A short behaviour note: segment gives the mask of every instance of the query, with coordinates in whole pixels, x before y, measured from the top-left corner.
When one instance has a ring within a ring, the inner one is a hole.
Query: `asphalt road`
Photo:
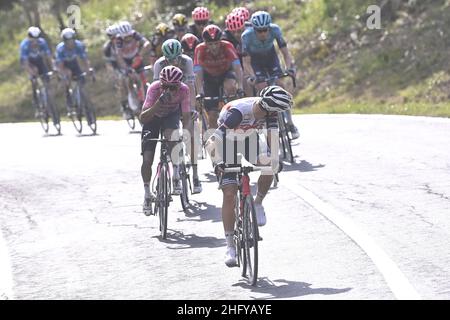
[[[140,174],[140,134],[130,134],[124,121],[103,121],[98,123],[98,136],[78,136],[70,123],[62,123],[63,136],[44,136],[38,123],[0,124],[0,299],[421,299],[450,299],[450,119],[414,117],[343,115],[295,116],[302,135],[294,147],[296,164],[285,166],[278,188],[271,190],[265,201],[267,225],[261,228],[259,281],[256,287],[248,287],[237,268],[227,268],[223,262],[225,243],[220,211],[221,197],[207,159],[200,162],[204,192],[193,197],[195,206],[191,215],[185,216],[177,197],[169,209],[169,236],[165,242],[160,239],[157,216],[145,217],[142,212],[143,190]]]

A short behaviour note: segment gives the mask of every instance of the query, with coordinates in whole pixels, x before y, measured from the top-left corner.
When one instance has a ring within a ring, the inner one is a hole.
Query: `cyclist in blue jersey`
[[[54,65],[50,49],[45,39],[41,37],[41,30],[37,27],[32,26],[28,30],[28,37],[21,42],[20,47],[20,65],[28,72],[30,80],[40,75],[41,76],[50,98],[53,97],[50,86],[50,79],[47,73],[52,70]],[[39,113],[37,109],[34,111],[36,112],[35,116],[38,117]],[[33,96],[34,101],[36,101],[37,97]],[[35,95],[35,90],[33,90],[33,95]]]
[[[66,95],[69,117],[71,112],[73,113],[76,111],[70,110],[70,106],[72,106],[72,102],[70,100],[69,90],[72,77],[80,77],[85,72],[93,73],[93,70],[90,66],[90,62],[88,58],[84,44],[80,41],[75,39],[75,31],[70,28],[65,28],[61,33],[62,42],[57,45],[56,50],[56,64],[60,73],[62,76],[64,84],[66,88]],[[81,79],[81,84],[84,84],[84,76]],[[80,67],[80,60],[82,67]]]
[[[274,41],[276,41],[283,56],[287,72],[291,74],[295,77],[296,69],[295,63],[287,48],[287,44],[282,35],[282,31],[278,25],[272,23],[270,14],[264,11],[258,11],[252,14],[251,19],[252,27],[246,29],[241,36],[242,40],[242,51],[244,67],[246,73],[250,72],[254,76],[248,76],[247,79],[251,84],[255,85],[258,91],[267,86],[265,80],[267,77],[278,76],[283,73],[281,68],[279,59],[275,50]],[[293,123],[290,111],[286,112],[289,128],[294,139],[299,137],[298,130]],[[276,84],[282,86],[281,82],[277,80]]]

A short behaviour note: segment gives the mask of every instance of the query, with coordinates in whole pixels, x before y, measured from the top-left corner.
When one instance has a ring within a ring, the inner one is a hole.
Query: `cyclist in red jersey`
[[[203,32],[203,37],[205,42],[198,45],[195,50],[194,57],[194,71],[196,74],[196,81],[199,97],[215,97],[220,95],[222,85],[224,95],[233,95],[237,94],[240,98],[244,96],[243,85],[243,75],[241,65],[238,54],[232,44],[227,41],[221,40],[222,32],[218,26],[214,25],[208,25]],[[205,107],[208,116],[209,128],[217,128],[217,121],[220,110],[218,110],[218,101],[212,100],[205,100]]]

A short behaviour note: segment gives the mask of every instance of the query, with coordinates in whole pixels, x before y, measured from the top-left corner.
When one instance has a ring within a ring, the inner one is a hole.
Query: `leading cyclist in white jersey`
[[[262,202],[266,195],[273,180],[273,174],[278,168],[278,155],[272,142],[279,143],[277,136],[272,137],[274,132],[278,133],[277,113],[292,109],[293,100],[291,94],[279,86],[268,86],[262,90],[259,97],[244,98],[232,101],[224,106],[219,116],[218,127],[208,141],[206,147],[211,157],[216,174],[223,175],[221,187],[223,193],[222,216],[227,247],[225,259],[225,264],[229,267],[236,266],[236,250],[233,242],[234,228],[234,208],[238,182],[236,173],[224,173],[224,165],[235,165],[239,163],[237,156],[238,150],[242,150],[247,161],[255,165],[264,165],[273,166],[269,174],[265,173],[261,174],[258,181],[257,195],[255,201],[255,207],[258,226],[266,225],[266,217]],[[266,139],[268,146],[260,140],[257,132],[261,129],[267,129],[268,134]],[[276,159],[270,156],[270,147],[272,151]]]

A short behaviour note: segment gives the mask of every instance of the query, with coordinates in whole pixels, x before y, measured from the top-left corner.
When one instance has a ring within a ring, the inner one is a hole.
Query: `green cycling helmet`
[[[167,39],[162,45],[162,52],[166,59],[171,60],[172,60],[176,58],[182,54],[182,46],[181,44],[178,40],[174,39]]]

